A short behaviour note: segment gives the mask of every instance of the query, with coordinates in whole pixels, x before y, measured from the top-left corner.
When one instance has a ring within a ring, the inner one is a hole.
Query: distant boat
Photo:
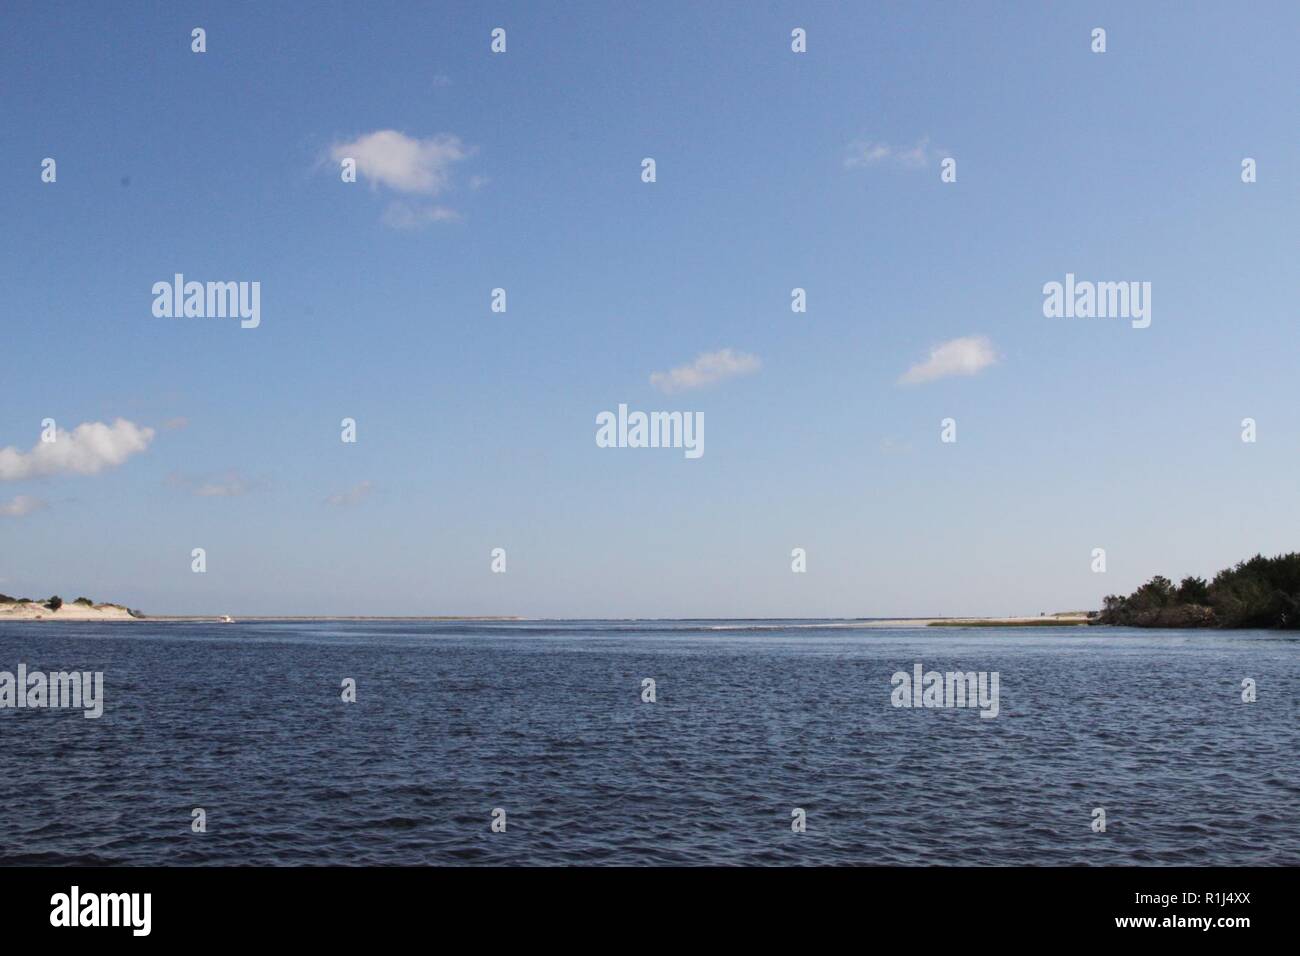
[[[235,623],[234,618],[228,615],[223,615],[220,619],[220,623]]]

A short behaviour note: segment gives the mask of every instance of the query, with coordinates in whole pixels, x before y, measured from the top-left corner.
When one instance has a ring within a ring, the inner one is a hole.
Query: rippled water
[[[746,622],[411,623],[369,622],[56,624],[0,624],[0,670],[103,670],[105,715],[92,721],[70,711],[0,709],[0,863],[179,864],[1300,864],[1299,642],[1281,633],[1045,629],[893,630]],[[901,709],[890,705],[891,675],[920,661],[928,669],[998,671],[1001,714],[982,720],[977,710]],[[343,703],[339,684],[349,676],[358,684],[358,703]],[[1259,701],[1242,703],[1241,680],[1257,680]],[[1093,807],[1106,808],[1107,833],[1091,832]],[[506,809],[506,833],[490,833],[492,809]],[[194,807],[207,811],[207,833],[189,829]],[[657,703],[640,700],[644,677],[656,679]],[[807,811],[807,833],[791,832],[794,807]]]

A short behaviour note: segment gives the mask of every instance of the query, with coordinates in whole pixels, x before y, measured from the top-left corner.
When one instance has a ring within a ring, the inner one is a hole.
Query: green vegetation
[[[954,619],[928,622],[927,627],[959,627],[964,628],[983,627],[998,628],[1021,627],[1069,627],[1084,626],[1090,622],[1080,619],[1061,619],[1053,617],[1042,617],[1037,619],[1027,620],[999,620],[993,619],[981,620],[977,619],[971,620]]]
[[[46,600],[35,601],[25,598],[16,598],[0,592],[0,604],[9,604],[18,606],[13,610],[25,613],[29,613],[38,607],[42,607],[51,612],[56,612],[67,606],[61,597],[55,595]],[[119,610],[136,619],[144,619],[146,615],[125,605],[111,603],[97,604],[87,597],[81,596],[71,603],[77,607],[96,612]],[[89,615],[84,618],[74,615],[72,619],[78,619],[95,620],[95,615]],[[103,617],[112,618],[112,614],[104,614]],[[25,609],[21,605],[29,605]],[[4,618],[9,619],[7,613]]]
[[[1269,558],[1259,555],[1219,572],[1211,583],[1197,577],[1185,577],[1177,587],[1167,578],[1157,575],[1128,596],[1108,595],[1095,623],[1143,627],[1202,627],[1300,629],[1300,551]]]

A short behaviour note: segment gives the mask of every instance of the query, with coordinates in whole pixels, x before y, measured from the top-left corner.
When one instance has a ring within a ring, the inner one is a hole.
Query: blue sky
[[[0,196],[7,359],[0,385],[0,446],[31,462],[46,417],[63,429],[119,419],[154,431],[145,448],[97,470],[0,468],[0,592],[119,600],[153,613],[518,614],[536,616],[860,616],[1027,613],[1094,606],[1154,574],[1208,574],[1244,556],[1296,548],[1300,398],[1296,365],[1297,94],[1293,50],[1300,12],[1294,4],[1214,4],[313,4],[17,4],[0,39]],[[261,327],[223,319],[153,317],[151,287],[181,271],[190,280],[261,282]],[[618,407],[703,412],[707,452],[596,447],[595,415]],[[1044,318],[1042,286],[1065,277],[1152,283],[1152,320]],[[899,377],[943,342],[984,337],[997,359],[977,373],[902,385]],[[336,156],[388,129],[430,149],[413,165],[434,179],[412,189],[402,159],[371,150],[357,183],[342,183]],[[724,349],[757,359],[758,370],[668,395],[649,379]],[[403,228],[393,217],[435,209],[443,218]],[[807,548],[808,573],[791,573],[791,548]],[[492,548],[507,549],[507,574],[490,573]],[[941,158],[957,159],[957,183],[940,182]],[[808,312],[791,313],[791,288],[807,289]],[[808,53],[790,51],[792,28],[807,29]],[[340,442],[342,418],[357,419],[358,442]],[[1107,548],[1107,573],[1090,571],[1092,548]],[[492,28],[507,29],[507,52],[489,51]],[[192,28],[207,30],[207,53],[190,52]],[[1107,52],[1090,52],[1092,28],[1107,29]],[[207,573],[191,573],[192,548],[207,550]],[[1242,158],[1257,160],[1258,182],[1241,182]],[[495,287],[507,289],[508,312],[489,311]],[[957,420],[957,442],[939,442],[945,417]],[[1245,416],[1259,423],[1256,443],[1240,441]],[[657,182],[641,182],[642,158],[655,158]],[[43,158],[57,160],[57,182],[41,182]]]

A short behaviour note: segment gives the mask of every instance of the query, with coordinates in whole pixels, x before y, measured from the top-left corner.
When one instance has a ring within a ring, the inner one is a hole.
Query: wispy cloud
[[[413,205],[403,202],[393,202],[385,209],[382,219],[385,224],[393,228],[404,229],[417,229],[435,222],[458,221],[462,217],[456,211],[439,205]]]
[[[943,151],[931,148],[928,137],[924,137],[911,147],[896,147],[884,142],[861,139],[851,144],[844,160],[845,169],[862,168],[885,164],[917,169],[927,167],[938,157],[943,155]]]
[[[249,493],[262,486],[262,482],[245,477],[238,470],[232,469],[225,472],[210,476],[190,476],[174,473],[168,477],[168,483],[175,487],[181,488],[198,497],[238,497]]]
[[[735,352],[729,347],[721,350],[699,355],[690,364],[677,367],[669,371],[652,373],[649,380],[652,386],[665,393],[684,391],[712,385],[730,378],[752,373],[761,368],[761,361],[754,355]]]
[[[19,495],[7,502],[0,503],[0,516],[7,517],[22,517],[48,507],[48,503],[41,499],[25,495]]]
[[[900,384],[920,384],[952,376],[974,375],[995,363],[998,357],[989,339],[983,336],[970,336],[951,340],[933,347],[928,358],[911,366],[899,379]]]
[[[16,481],[62,474],[90,475],[120,465],[133,455],[146,451],[155,434],[154,428],[143,427],[119,417],[111,426],[101,422],[83,423],[70,432],[57,428],[52,442],[38,441],[30,451],[25,453],[12,446],[0,449],[0,480]]]
[[[194,489],[194,495],[202,497],[237,497],[246,494],[257,487],[257,483],[247,479],[237,473],[232,473],[221,479],[204,482]]]
[[[355,505],[366,499],[372,492],[374,488],[374,482],[365,479],[346,491],[328,496],[325,500],[326,504],[336,507],[346,507]]]

